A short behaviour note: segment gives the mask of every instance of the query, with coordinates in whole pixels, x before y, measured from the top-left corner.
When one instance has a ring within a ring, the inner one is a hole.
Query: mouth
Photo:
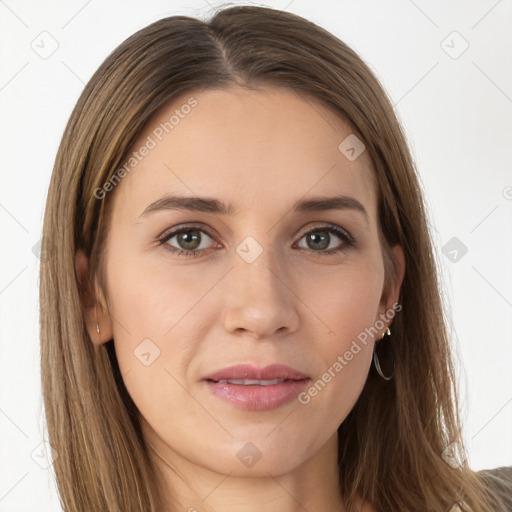
[[[264,368],[260,368],[249,365],[239,365],[237,366],[223,369],[203,379],[208,390],[216,397],[239,409],[259,411],[275,409],[295,399],[311,380],[309,376],[292,368],[282,365],[271,365]]]

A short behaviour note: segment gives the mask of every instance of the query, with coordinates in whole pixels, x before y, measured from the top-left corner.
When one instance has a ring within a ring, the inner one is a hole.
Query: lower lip
[[[205,381],[207,386],[211,392],[221,399],[230,403],[237,408],[248,410],[268,410],[276,408],[295,399],[299,394],[308,384],[311,379],[307,378],[302,380],[285,381],[281,383],[266,386],[260,385],[245,385],[225,383],[220,383],[212,381]]]

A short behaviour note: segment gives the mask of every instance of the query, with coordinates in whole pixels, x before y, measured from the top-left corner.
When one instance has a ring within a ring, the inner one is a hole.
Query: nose
[[[297,307],[300,302],[294,290],[294,284],[291,278],[275,261],[272,250],[266,248],[255,260],[250,263],[235,253],[233,260],[233,268],[226,277],[226,299],[222,319],[226,331],[237,334],[244,333],[258,339],[286,335],[296,331],[299,324],[299,319]]]

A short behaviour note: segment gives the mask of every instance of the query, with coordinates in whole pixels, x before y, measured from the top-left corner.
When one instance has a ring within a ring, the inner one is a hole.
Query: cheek
[[[332,350],[341,351],[348,350],[352,339],[356,338],[360,335],[364,339],[364,333],[374,324],[377,317],[382,294],[383,276],[383,267],[378,259],[361,258],[341,265],[337,268],[332,267],[329,271],[313,275],[301,284],[300,296],[306,298],[305,302],[324,327],[329,341],[328,345]],[[369,335],[366,341],[371,341]]]
[[[129,255],[129,250],[121,251],[112,249],[110,253],[113,257],[108,263],[108,284],[115,351],[120,370],[129,393],[142,414],[152,409],[154,414],[173,409],[169,397],[180,397],[181,403],[186,403],[187,396],[180,384],[186,379],[185,370],[197,347],[195,340],[201,340],[202,324],[198,319],[201,314],[201,298],[205,296],[219,278],[212,275],[199,278],[192,265],[171,268],[160,263],[155,264],[142,257],[115,257],[116,253]],[[197,410],[189,410],[191,417],[198,414]]]
[[[376,302],[364,296],[356,296],[349,300],[339,299],[339,304],[344,306],[338,315],[333,315],[330,321],[333,332],[317,342],[315,353],[321,356],[322,364],[318,374],[314,376],[312,383],[297,399],[303,407],[301,414],[304,421],[313,422],[312,431],[334,432],[345,419],[357,401],[365,385],[372,360],[373,348],[373,333],[372,328],[374,318],[371,312],[376,308]]]
[[[202,275],[198,278],[198,272],[191,266],[175,265],[173,269],[166,260],[162,258],[154,264],[151,259],[142,257],[125,257],[109,265],[109,289],[111,293],[114,338],[127,339],[133,344],[146,338],[161,340],[172,335],[173,331],[179,329],[180,323],[190,315],[197,315],[195,307],[215,282],[214,276]]]
[[[383,281],[383,267],[369,263],[342,269],[339,278],[332,278],[324,281],[323,292],[320,294],[320,287],[316,288],[317,292],[311,295],[310,307],[316,311],[326,330],[324,338],[318,338],[316,349],[317,354],[321,354],[323,373],[318,374],[314,383],[305,393],[302,402],[305,406],[310,403],[313,408],[320,407],[336,411],[332,418],[333,426],[340,423],[350,411],[357,400],[364,386],[372,360],[374,340],[379,338],[382,330],[380,323],[376,326]]]

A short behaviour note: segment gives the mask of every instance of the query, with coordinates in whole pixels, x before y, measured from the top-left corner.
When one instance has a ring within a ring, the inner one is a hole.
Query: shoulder
[[[503,504],[503,512],[507,512],[512,511],[512,466],[508,467],[502,467],[477,471],[477,474],[481,476],[485,480],[488,485],[488,487],[500,500]]]

